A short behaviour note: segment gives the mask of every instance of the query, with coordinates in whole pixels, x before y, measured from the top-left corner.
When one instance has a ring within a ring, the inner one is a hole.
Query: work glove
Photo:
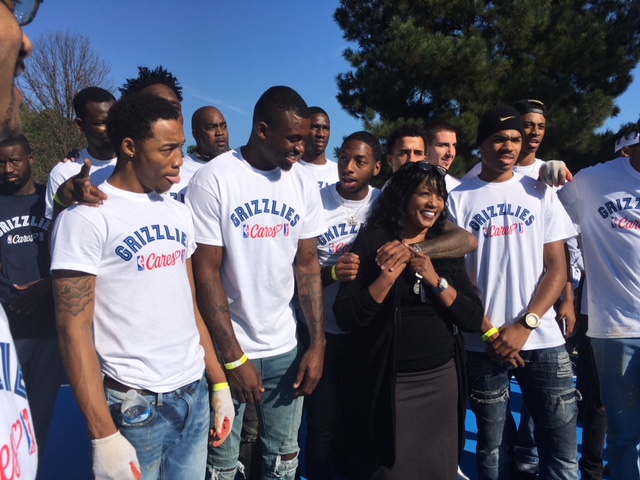
[[[114,434],[104,438],[92,440],[93,456],[93,471],[96,480],[140,480],[142,476],[139,462],[134,448],[128,440],[118,431]]]
[[[211,392],[211,405],[212,409],[211,420],[211,445],[214,447],[220,447],[231,432],[233,421],[235,417],[235,410],[229,386],[226,383],[213,385]]]
[[[556,160],[545,161],[541,167],[539,173],[539,180],[551,186],[557,187],[563,185],[568,181],[570,182],[573,180],[573,176],[563,161]]]

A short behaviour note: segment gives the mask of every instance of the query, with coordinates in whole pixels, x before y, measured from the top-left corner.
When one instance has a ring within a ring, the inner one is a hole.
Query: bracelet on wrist
[[[66,208],[70,206],[62,202],[59,197],[57,193],[55,193],[53,197],[54,202],[60,205],[61,206]]]
[[[232,370],[237,368],[247,362],[248,358],[248,356],[244,352],[242,356],[240,359],[239,359],[235,361],[227,363],[224,364],[225,369],[228,370]]]
[[[228,382],[223,382],[221,383],[217,383],[212,386],[213,393],[214,392],[225,390],[230,388]]]
[[[334,281],[338,282],[339,280],[338,275],[337,277],[336,266],[337,265],[333,265],[331,268],[331,277]]]
[[[499,333],[499,331],[496,327],[492,327],[492,328],[485,332],[482,336],[482,340],[485,342],[486,342],[494,335],[498,333]]]

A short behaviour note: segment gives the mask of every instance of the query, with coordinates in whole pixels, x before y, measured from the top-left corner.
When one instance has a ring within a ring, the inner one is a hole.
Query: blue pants
[[[607,450],[611,478],[615,480],[640,480],[640,338],[627,338],[605,339],[590,338],[600,381],[601,398],[606,410],[607,418]]]
[[[300,356],[296,348],[290,352],[272,357],[251,360],[260,373],[265,391],[262,395],[262,403],[256,405],[259,422],[259,433],[262,444],[262,460],[261,479],[294,480],[297,466],[299,449],[297,440],[302,414],[303,398],[294,396],[294,384],[300,361]],[[231,433],[223,445],[217,448],[210,448],[207,463],[207,478],[214,480],[233,480],[240,466],[238,461],[243,417],[246,403],[236,403],[236,416]],[[281,456],[295,454],[292,460],[283,460]]]
[[[578,480],[577,447],[577,392],[573,384],[572,369],[569,356],[564,346],[550,348],[520,352],[527,365],[523,368],[512,369],[495,363],[484,353],[468,352],[468,367],[470,406],[476,416],[478,429],[477,456],[479,479],[501,480],[509,479],[516,433],[515,422],[509,408],[510,392],[510,375],[514,375],[520,384],[524,401],[535,424],[535,437],[540,457],[539,476],[547,480]]]
[[[133,425],[124,424],[121,420],[120,405],[126,394],[109,388],[105,390],[114,420],[121,432],[134,447],[142,470],[142,479],[147,480],[165,479],[170,480],[201,480],[205,477],[206,466],[208,433],[210,422],[210,410],[207,383],[204,378],[168,393],[145,396],[152,406],[152,415],[141,424]]]

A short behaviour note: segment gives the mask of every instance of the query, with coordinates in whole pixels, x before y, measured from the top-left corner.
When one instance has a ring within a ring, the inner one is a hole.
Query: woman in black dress
[[[353,353],[347,365],[345,416],[347,453],[356,469],[354,476],[358,478],[417,480],[456,480],[459,448],[459,429],[466,398],[460,398],[464,388],[463,360],[454,360],[463,356],[457,329],[479,333],[483,319],[483,307],[466,273],[463,258],[434,261],[411,246],[443,234],[448,193],[444,181],[445,169],[426,163],[407,163],[392,176],[353,245],[352,251],[360,257],[360,270],[356,280],[341,285],[334,307],[339,327],[352,332]],[[377,249],[391,240],[401,240],[412,252],[411,261],[393,270],[381,270],[375,261]]]

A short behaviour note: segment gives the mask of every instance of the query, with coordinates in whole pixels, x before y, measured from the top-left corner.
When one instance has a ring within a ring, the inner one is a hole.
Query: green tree
[[[586,156],[600,141],[594,133],[607,118],[620,112],[614,100],[627,89],[632,80],[631,72],[640,58],[640,0],[542,0],[535,2],[520,0],[343,0],[334,16],[346,39],[354,45],[343,52],[353,69],[337,76],[338,100],[348,113],[370,125],[374,118],[379,130],[390,122],[400,123],[411,120],[423,123],[436,119],[451,122],[459,131],[460,154],[468,168],[474,160],[472,155],[478,118],[487,109],[523,98],[538,98],[547,105],[549,130],[543,146],[542,157],[570,159]]]
[[[50,170],[73,148],[79,149],[86,143],[83,135],[71,119],[66,118],[53,109],[48,109],[37,111],[24,104],[21,108],[21,116],[23,123],[23,132],[29,140],[36,158],[36,165],[34,169],[34,178],[37,183],[46,184]]]

